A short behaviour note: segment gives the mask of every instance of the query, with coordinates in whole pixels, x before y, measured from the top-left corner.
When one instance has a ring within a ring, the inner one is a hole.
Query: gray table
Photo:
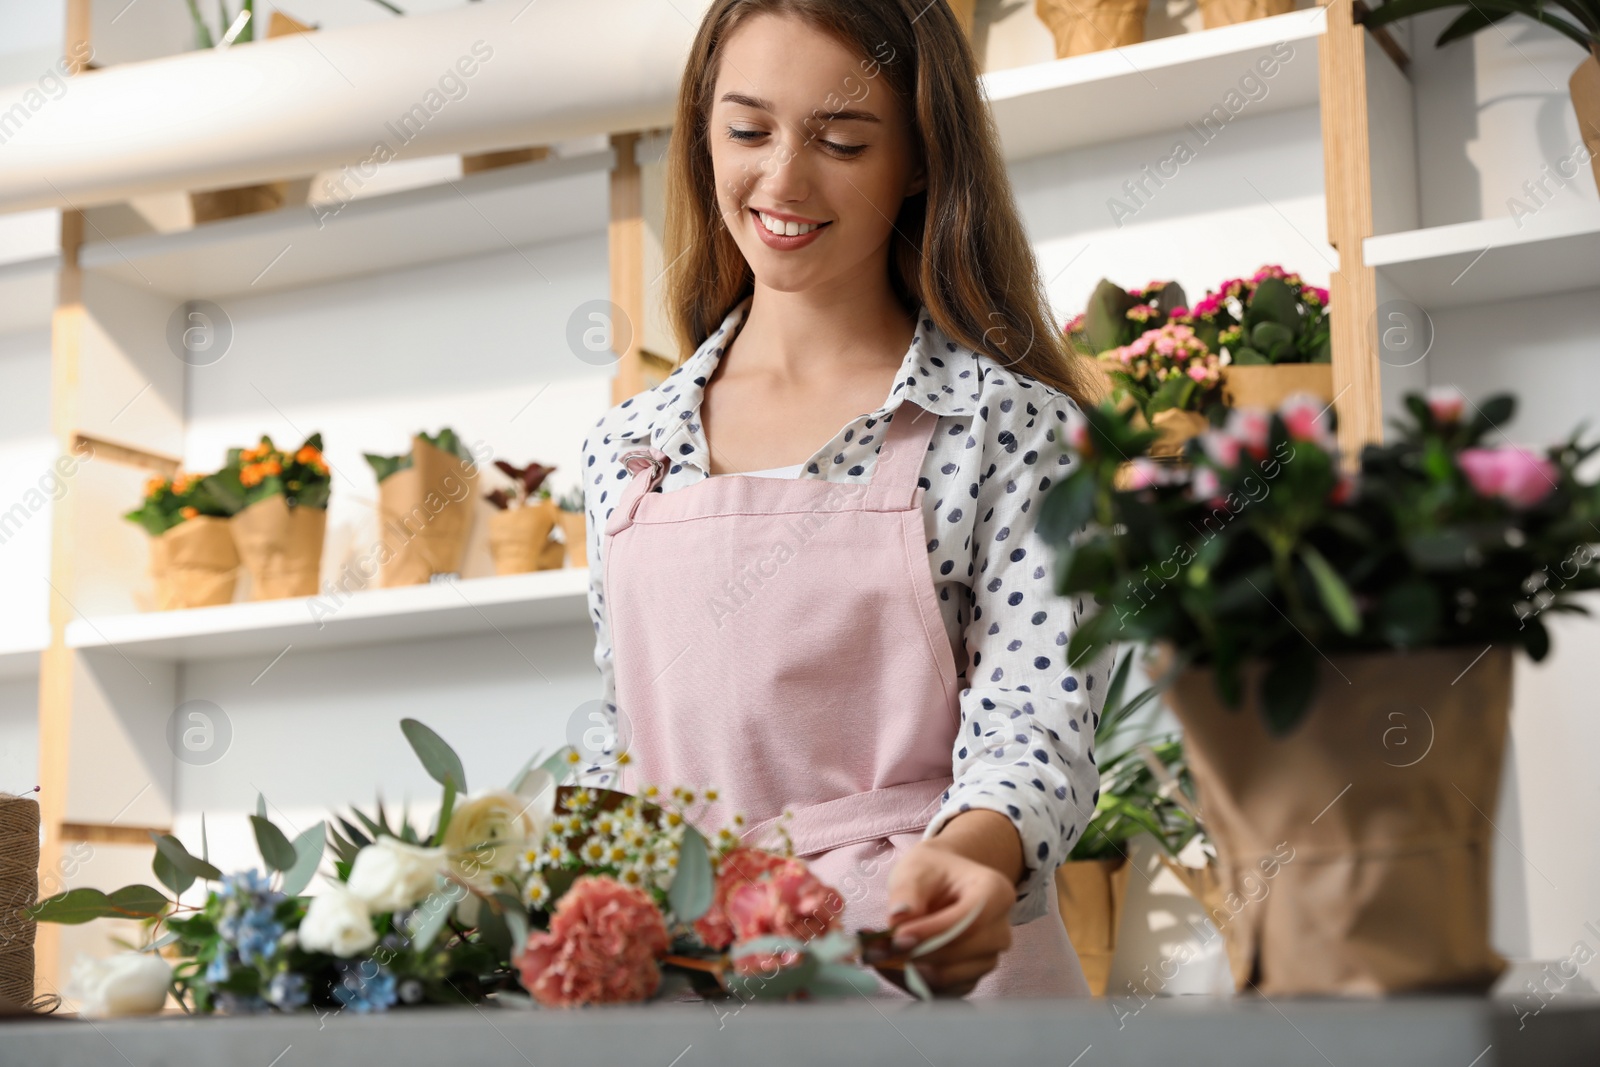
[[[1063,1067],[1258,1065],[1277,1067],[1353,1067],[1374,1064],[1450,1067],[1600,1065],[1600,1003],[1555,999],[1536,1016],[1515,1000],[1423,998],[1365,1002],[1195,998],[1151,1000],[965,1002],[839,1001],[807,1004],[673,1003],[540,1012],[501,1007],[411,1009],[374,1017],[344,1014],[216,1018],[165,1017],[98,1021],[68,1019],[0,1023],[0,1065],[36,1067],[262,1067],[436,1065],[455,1067],[701,1067],[737,1064],[870,1064],[874,1067],[954,1067],[1051,1064]]]

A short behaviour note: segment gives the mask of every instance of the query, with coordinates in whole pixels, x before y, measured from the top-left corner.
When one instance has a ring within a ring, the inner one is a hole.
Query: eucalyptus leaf
[[[296,859],[296,849],[287,838],[269,819],[261,815],[251,816],[251,821],[260,853],[265,864],[273,871],[285,871],[294,866]]]
[[[159,834],[152,831],[150,835],[157,848],[178,871],[198,879],[213,880],[220,880],[222,876],[221,871],[206,861],[192,856],[177,838],[170,834]]]
[[[437,733],[416,719],[406,718],[401,721],[401,728],[417,755],[424,768],[435,781],[442,785],[453,782],[458,792],[467,792],[468,786],[463,766],[457,754]]]
[[[327,837],[326,822],[319,822],[314,826],[297,836],[293,843],[295,858],[294,863],[284,873],[281,891],[290,896],[297,896],[308,886],[315,875],[324,853]]]
[[[40,901],[29,908],[27,914],[37,922],[52,922],[65,925],[77,925],[114,914],[110,900],[104,892],[90,888],[81,888],[66,891]]]
[[[711,861],[705,839],[694,827],[686,827],[680,845],[676,872],[667,891],[668,901],[674,915],[681,922],[692,923],[706,913],[713,900],[714,881]]]
[[[123,917],[148,918],[161,914],[170,904],[169,899],[157,889],[144,885],[131,885],[116,890],[107,895],[109,902],[116,914]]]
[[[934,994],[914,964],[908,961],[903,969],[908,989],[922,1001],[933,1001]]]
[[[975,922],[982,910],[982,903],[976,905],[957,923],[920,943],[909,952],[910,958],[916,958],[930,953],[953,941]]]
[[[174,896],[180,896],[192,886],[197,878],[192,874],[179,870],[163,852],[156,850],[152,860],[152,870],[159,881],[173,892]]]

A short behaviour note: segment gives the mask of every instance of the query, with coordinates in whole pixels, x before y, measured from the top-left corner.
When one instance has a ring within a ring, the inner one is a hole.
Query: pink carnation
[[[694,925],[696,931],[711,948],[722,949],[733,943],[770,935],[806,940],[823,935],[835,927],[844,908],[843,898],[833,889],[817,879],[802,861],[743,847],[725,855],[719,866],[712,907]],[[765,971],[792,961],[792,953],[746,955],[733,961],[740,972]]]
[[[1532,507],[1547,497],[1554,488],[1557,469],[1549,459],[1521,447],[1509,446],[1495,449],[1476,448],[1464,450],[1458,457],[1458,463],[1475,490],[1482,496],[1500,498],[1516,508]]]
[[[577,878],[557,903],[548,931],[534,932],[516,960],[524,987],[542,1004],[553,1007],[646,1000],[659,989],[660,973],[656,960],[669,949],[670,939],[663,916],[648,893],[606,877],[588,875]]]

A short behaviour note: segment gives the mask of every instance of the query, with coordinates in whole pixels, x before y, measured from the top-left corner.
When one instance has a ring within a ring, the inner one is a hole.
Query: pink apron
[[[906,399],[889,422],[870,484],[738,476],[712,477],[670,493],[656,491],[672,459],[655,447],[637,447],[621,456],[632,476],[605,525],[603,555],[621,737],[632,761],[622,767],[620,787],[632,793],[645,784],[719,789],[720,799],[692,816],[707,833],[730,824],[734,810],[746,814],[746,844],[776,848],[781,842],[769,826],[785,808],[796,854],[843,897],[842,930],[886,926],[888,876],[895,857],[919,841],[952,781],[952,756],[959,720],[957,666],[939,608],[928,562],[919,473],[938,417]],[[1062,922],[1055,893],[1047,891],[1048,914],[1012,929],[1013,944],[970,997],[1088,996],[1085,979]],[[880,996],[908,996],[880,977]]]

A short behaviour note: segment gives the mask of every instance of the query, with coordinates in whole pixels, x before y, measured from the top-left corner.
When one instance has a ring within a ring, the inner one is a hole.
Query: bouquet
[[[254,598],[263,599],[313,595],[317,590],[331,484],[330,470],[322,453],[321,434],[312,434],[293,452],[280,451],[266,434],[253,449],[230,448],[226,466],[205,480],[208,491],[232,510],[231,528],[240,557],[252,578]]]
[[[503,460],[495,460],[495,466],[511,481],[511,492],[497,488],[486,494],[484,498],[496,508],[489,518],[490,546],[497,574],[513,574],[560,567],[564,550],[551,534],[558,521],[558,510],[545,481],[556,468],[535,462],[521,468]]]
[[[1545,451],[1485,443],[1515,412],[1514,398],[1496,395],[1477,405],[1451,389],[1409,395],[1393,443],[1364,449],[1358,479],[1340,468],[1330,416],[1319,399],[1293,396],[1275,412],[1242,408],[1186,446],[1192,470],[1171,469],[1143,457],[1154,436],[1109,406],[1091,410],[1072,444],[1084,462],[1051,490],[1040,518],[1040,531],[1057,546],[1057,591],[1093,594],[1105,607],[1076,631],[1067,651],[1073,661],[1118,641],[1167,641],[1182,662],[1213,665],[1219,698],[1237,708],[1247,661],[1267,663],[1257,691],[1266,725],[1279,736],[1295,728],[1316,693],[1322,652],[1516,644],[1538,661],[1549,651],[1544,612],[1587,612],[1572,596],[1600,585],[1591,545],[1600,516],[1600,484],[1580,479],[1577,469],[1600,445],[1581,445],[1578,434]],[[1117,484],[1124,457],[1132,457],[1131,477]]]
[[[420,721],[406,719],[401,729],[442,794],[437,820],[425,831],[382,807],[318,824],[291,838],[269,818],[264,799],[250,818],[262,866],[225,874],[210,862],[203,818],[198,856],[172,835],[155,834],[154,877],[167,891],[140,884],[116,890],[73,889],[41,901],[30,912],[37,921],[80,923],[103,917],[135,918],[147,926],[143,947],[126,957],[83,965],[79,996],[107,1011],[158,1010],[168,991],[187,1013],[245,1013],[310,1009],[379,1012],[398,1005],[498,1001],[552,1007],[644,1000],[678,988],[712,996],[796,998],[876,992],[879,985],[864,963],[921,997],[932,996],[912,960],[957,937],[977,913],[905,953],[887,950],[893,930],[841,932],[842,898],[796,858],[779,822],[785,854],[743,846],[735,823],[707,837],[690,822],[695,806],[716,794],[648,787],[639,795],[556,783],[582,760],[569,746],[543,762],[530,760],[507,788],[468,793],[465,771],[451,746]],[[197,904],[182,899],[198,881],[207,888]],[[315,895],[302,895],[320,873],[325,883]],[[112,988],[138,982],[135,996]]]

